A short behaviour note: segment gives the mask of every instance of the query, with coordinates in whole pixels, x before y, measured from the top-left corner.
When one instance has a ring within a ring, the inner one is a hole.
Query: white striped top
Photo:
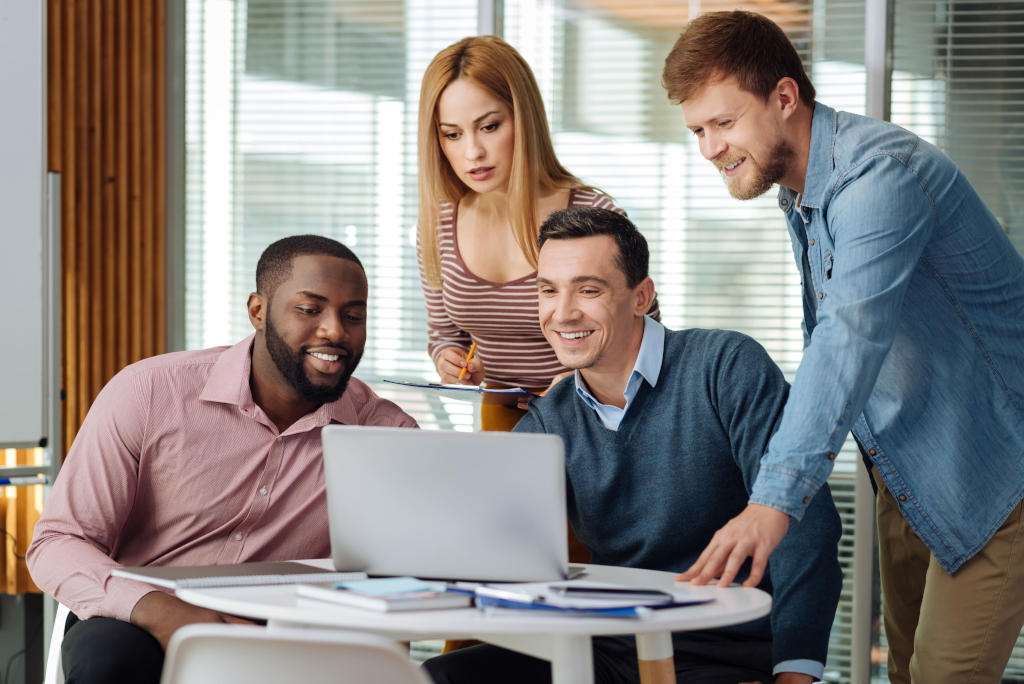
[[[472,340],[477,342],[476,354],[482,360],[488,380],[530,388],[545,388],[555,375],[566,370],[559,362],[543,335],[539,322],[536,272],[512,281],[496,282],[480,278],[468,269],[459,252],[456,227],[458,204],[446,204],[441,207],[438,234],[442,283],[440,291],[429,287],[421,275],[428,316],[428,350],[434,362],[441,351],[449,347],[457,347],[467,352]],[[614,205],[608,196],[588,187],[570,190],[568,206],[593,206],[626,213]]]

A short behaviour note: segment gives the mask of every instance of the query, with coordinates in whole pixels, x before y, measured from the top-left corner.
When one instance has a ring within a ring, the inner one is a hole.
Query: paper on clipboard
[[[520,387],[495,387],[489,388],[481,386],[460,384],[433,383],[418,381],[408,381],[384,379],[387,383],[427,390],[439,391],[452,398],[467,400],[473,400],[476,395],[505,395],[514,400],[518,398],[531,398],[541,396]]]

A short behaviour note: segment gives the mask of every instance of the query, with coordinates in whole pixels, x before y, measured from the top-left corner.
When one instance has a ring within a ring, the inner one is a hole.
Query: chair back
[[[66,623],[70,612],[69,608],[60,603],[56,603],[55,617],[51,632],[44,673],[43,684],[64,684],[65,678],[62,666],[61,649]]]
[[[369,682],[387,682],[391,684],[430,684],[429,678],[392,642],[378,636],[342,631],[293,628],[267,628],[245,625],[195,624],[183,627],[174,633],[167,650],[161,684],[222,684],[241,680],[251,684],[290,682],[329,682],[333,684],[361,684]]]

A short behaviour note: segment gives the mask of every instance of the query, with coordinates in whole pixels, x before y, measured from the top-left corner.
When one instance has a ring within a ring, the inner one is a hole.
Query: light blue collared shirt
[[[600,403],[588,390],[579,370],[575,370],[574,377],[576,391],[583,401],[596,412],[604,426],[610,430],[617,431],[620,424],[631,403],[638,393],[642,379],[646,379],[653,387],[657,382],[662,364],[664,349],[665,328],[661,324],[645,315],[642,342],[631,374],[623,394],[626,401],[624,408]]]

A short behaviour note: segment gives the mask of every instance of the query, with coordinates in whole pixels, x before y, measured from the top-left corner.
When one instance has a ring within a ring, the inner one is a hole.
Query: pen
[[[477,346],[475,341],[473,341],[466,357],[467,364],[472,357],[475,351]],[[468,368],[468,364],[467,366],[462,368],[458,377],[461,381],[464,377]]]
[[[21,486],[42,484],[46,484],[47,478],[41,475],[37,475],[35,476],[13,477],[0,477],[0,486]]]

